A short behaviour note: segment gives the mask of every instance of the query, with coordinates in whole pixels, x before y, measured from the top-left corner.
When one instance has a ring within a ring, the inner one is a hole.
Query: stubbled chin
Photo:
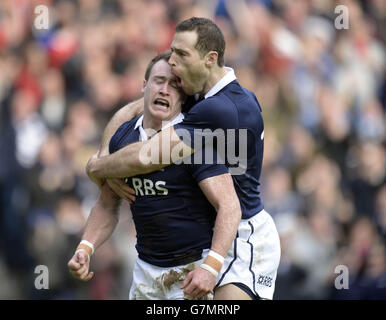
[[[192,91],[188,89],[190,89],[188,85],[187,87],[184,82],[181,80],[181,87],[183,91],[185,94],[190,95],[190,91]]]
[[[185,82],[182,82],[182,89],[186,95],[193,95],[197,92],[195,91],[196,89],[192,86],[188,86],[190,85]]]
[[[191,89],[193,88],[183,88],[184,93],[189,96],[193,95],[197,92],[193,92],[195,91]]]

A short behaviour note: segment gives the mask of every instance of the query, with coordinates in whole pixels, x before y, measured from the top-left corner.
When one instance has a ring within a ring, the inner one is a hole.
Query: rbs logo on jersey
[[[156,196],[163,195],[167,195],[169,190],[163,187],[167,183],[164,181],[156,181],[155,184],[152,180],[148,179],[132,178],[132,184],[137,196],[158,195]]]

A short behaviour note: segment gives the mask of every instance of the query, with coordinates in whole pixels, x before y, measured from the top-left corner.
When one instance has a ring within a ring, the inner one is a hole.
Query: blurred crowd
[[[120,221],[114,234],[94,255],[91,268],[97,275],[87,284],[74,279],[68,274],[67,265],[80,239],[85,222],[99,191],[84,172],[87,161],[98,148],[102,132],[109,119],[120,107],[141,96],[140,90],[146,65],[153,56],[169,47],[177,23],[192,16],[204,16],[212,19],[221,27],[226,39],[226,65],[233,67],[240,83],[255,93],[262,107],[265,121],[265,146],[262,179],[262,196],[266,209],[274,218],[281,238],[282,252],[274,299],[386,299],[386,152],[385,148],[386,76],[385,26],[386,2],[382,0],[356,1],[301,0],[1,0],[0,8],[0,299],[127,299],[135,255],[135,232],[128,204],[124,203],[120,210]],[[49,270],[49,290],[35,289],[35,268],[45,264]],[[37,30],[35,7],[41,4],[47,6],[49,15],[49,30]],[[340,12],[334,12],[338,4],[346,6],[349,14],[348,29],[337,29],[334,23]],[[349,273],[348,289],[337,290],[337,266],[347,266]]]

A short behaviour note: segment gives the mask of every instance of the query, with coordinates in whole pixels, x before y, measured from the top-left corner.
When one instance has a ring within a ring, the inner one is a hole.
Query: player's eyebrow
[[[152,78],[156,81],[167,81],[174,85],[175,84],[177,84],[177,78],[174,76],[170,77],[158,75],[156,75]]]
[[[168,77],[160,75],[156,75],[155,74],[154,79],[159,80],[164,80]]]
[[[170,49],[172,52],[177,52],[175,53],[179,54],[183,53],[188,54],[188,52],[182,49],[171,46]]]

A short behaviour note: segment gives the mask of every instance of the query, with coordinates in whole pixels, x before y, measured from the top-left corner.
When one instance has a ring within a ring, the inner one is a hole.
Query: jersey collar
[[[147,141],[148,139],[148,137],[142,125],[143,123],[143,116],[144,118],[143,114],[137,121],[135,125],[135,130],[139,128],[140,136],[140,141]],[[163,126],[161,130],[163,130],[170,127],[183,121],[184,117],[185,116],[181,113],[179,113],[175,118]]]
[[[236,77],[233,69],[229,67],[225,67],[225,68],[227,72],[212,88],[208,91],[204,98],[206,99],[216,94],[217,93],[230,83],[235,80],[236,80]],[[195,96],[197,102],[199,95],[200,94],[197,94]]]

